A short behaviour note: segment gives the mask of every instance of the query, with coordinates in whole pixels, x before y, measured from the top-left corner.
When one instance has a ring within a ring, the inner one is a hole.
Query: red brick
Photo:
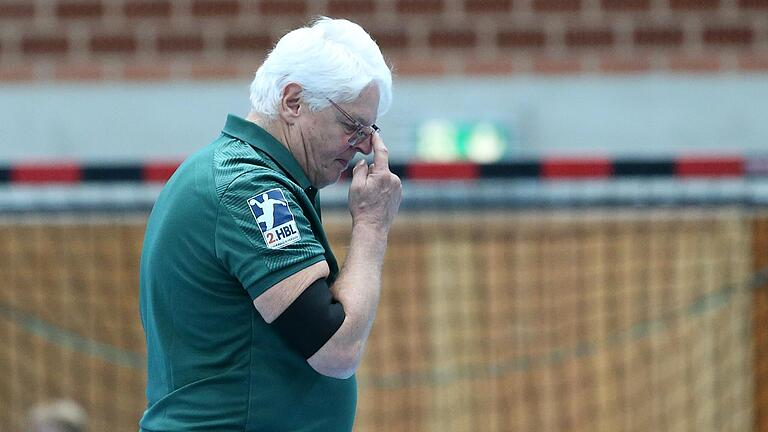
[[[239,76],[246,77],[249,79],[253,79],[255,72],[260,68],[263,63],[258,60],[263,60],[263,58],[258,58],[255,56],[250,56],[244,59],[238,59],[237,63]]]
[[[34,14],[34,5],[30,2],[17,2],[13,3],[0,3],[0,19],[7,18],[17,19],[26,18],[31,18]]]
[[[761,56],[742,56],[738,61],[739,68],[745,71],[762,71],[760,72],[768,71],[768,55]]]
[[[71,65],[66,64],[62,65],[55,65],[54,76],[55,80],[80,81],[95,81],[103,78],[103,67],[99,64],[93,64]]]
[[[534,72],[540,74],[571,74],[580,73],[582,70],[581,62],[577,59],[561,59],[539,58],[534,60],[533,67]]]
[[[473,60],[465,62],[464,73],[468,75],[508,75],[514,72],[514,66],[511,59],[498,59],[494,60]]]
[[[392,62],[394,71],[397,75],[404,76],[408,75],[413,76],[433,76],[446,74],[445,66],[440,59],[426,59],[420,58],[416,59],[412,58],[403,58],[399,59],[396,59]]]
[[[575,48],[607,47],[613,45],[614,41],[614,33],[609,29],[571,29],[566,32],[565,37],[565,42],[568,47]]]
[[[69,49],[69,42],[66,38],[59,36],[23,36],[21,43],[21,49],[22,53],[27,55],[42,54],[65,54]]]
[[[650,10],[650,0],[601,0],[601,6],[603,10],[610,11],[646,11]]]
[[[470,48],[475,46],[477,41],[477,34],[473,31],[434,31],[429,34],[428,41],[429,45],[434,48]]]
[[[739,0],[738,4],[740,8],[745,9],[768,9],[768,0]]]
[[[240,3],[236,0],[195,0],[192,4],[192,14],[197,17],[226,16],[236,16],[240,11]]]
[[[645,27],[636,29],[633,36],[634,42],[636,45],[643,46],[651,46],[658,47],[662,46],[675,47],[679,46],[683,43],[684,35],[682,29],[678,28]]]
[[[670,69],[677,72],[683,72],[688,73],[697,72],[702,73],[715,72],[719,72],[721,68],[721,63],[719,58],[715,57],[700,57],[696,58],[688,57],[675,57],[670,59],[669,64]]]
[[[716,9],[719,7],[720,1],[718,0],[669,0],[669,5],[670,9],[675,10],[705,10]]]
[[[327,8],[329,16],[341,16],[374,13],[376,10],[377,3],[372,0],[329,0]]]
[[[28,65],[19,65],[21,66],[0,67],[0,82],[21,81],[30,81],[34,79],[34,70],[32,66]]]
[[[100,18],[103,14],[104,10],[102,2],[98,1],[65,1],[57,4],[56,9],[56,14],[59,18],[64,19],[98,18]]]
[[[498,46],[504,48],[543,48],[546,44],[546,34],[540,30],[514,30],[510,31],[503,31],[497,34],[496,41]]]
[[[307,12],[307,5],[305,1],[299,0],[262,0],[259,6],[260,12],[265,15],[305,15]]]
[[[131,1],[125,4],[123,9],[126,16],[130,18],[145,18],[158,17],[165,18],[170,17],[172,10],[172,6],[170,1],[156,0],[158,1]]]
[[[754,39],[754,33],[752,29],[744,27],[709,27],[704,30],[702,38],[705,44],[714,45],[751,45]]]
[[[171,73],[169,65],[165,64],[147,64],[143,65],[131,64],[124,67],[123,72],[123,78],[127,80],[140,81],[147,81],[166,80],[170,79]]]
[[[510,11],[512,7],[512,0],[464,0],[464,11],[471,13],[501,13]]]
[[[418,14],[427,13],[437,14],[442,12],[444,8],[443,0],[398,0],[396,4],[396,11],[403,14],[418,13]]]
[[[600,63],[600,71],[607,73],[621,74],[640,73],[647,73],[651,68],[651,64],[648,59],[640,58],[603,58]]]
[[[372,31],[371,36],[377,43],[382,50],[406,49],[409,44],[409,39],[407,34],[398,30],[388,30],[386,31]]]
[[[581,6],[581,0],[533,0],[533,7],[535,11],[540,12],[576,12],[580,10]]]
[[[90,38],[90,50],[95,53],[119,53],[123,54],[134,53],[137,48],[137,41],[135,37],[131,35],[96,35]]]
[[[195,34],[179,35],[165,35],[159,36],[156,42],[156,47],[158,51],[162,53],[183,52],[199,52],[203,50],[204,46],[204,42],[202,36]]]
[[[224,46],[227,51],[256,51],[261,50],[265,51],[270,49],[274,46],[274,42],[269,34],[263,33],[232,33],[225,36]]]
[[[190,72],[191,78],[204,80],[213,79],[233,79],[239,77],[239,71],[236,66],[227,64],[216,65],[194,64]]]

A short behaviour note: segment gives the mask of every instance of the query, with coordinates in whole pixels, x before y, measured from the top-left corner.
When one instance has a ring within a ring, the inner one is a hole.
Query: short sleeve
[[[324,248],[315,236],[297,195],[303,193],[296,185],[271,170],[261,168],[239,175],[221,194],[218,211],[215,242],[217,256],[232,275],[238,279],[253,300],[273,285],[313,264],[324,260]]]

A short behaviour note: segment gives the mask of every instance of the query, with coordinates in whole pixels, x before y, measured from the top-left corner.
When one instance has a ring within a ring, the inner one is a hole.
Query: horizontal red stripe
[[[167,162],[163,163],[151,163],[144,165],[142,172],[142,178],[147,182],[167,182],[179,166],[180,164],[176,162]]]
[[[745,172],[745,164],[743,159],[738,157],[712,158],[698,157],[696,158],[682,158],[677,160],[675,169],[676,175],[686,177],[696,176],[701,177],[711,177],[742,176]]]
[[[759,176],[768,175],[768,159],[746,159],[738,156],[712,157],[697,156],[660,160],[643,160],[649,164],[664,163],[675,167],[673,172],[663,172],[678,177],[742,177],[748,175]],[[68,162],[56,164],[47,163],[23,163],[4,167],[0,165],[0,182],[21,183],[77,183],[83,181],[99,181],[109,167],[102,165],[91,166]],[[528,162],[535,170],[530,172],[530,176],[546,179],[565,179],[622,177],[626,172],[615,173],[613,161],[606,159],[551,158],[538,162]],[[469,162],[437,163],[417,162],[403,165],[393,163],[393,170],[402,174],[405,180],[474,180],[486,175],[497,178],[498,170],[487,170],[488,166]],[[166,182],[180,165],[176,162],[156,162],[129,166],[117,165],[118,170],[140,170],[142,182]],[[127,177],[126,181],[136,181],[135,172]],[[350,173],[345,171],[342,175],[342,179],[350,179]],[[96,167],[101,174],[91,172]]]
[[[21,164],[13,166],[11,170],[10,177],[11,182],[24,183],[76,183],[80,181],[81,177],[81,170],[78,164],[70,163],[60,163],[58,164]]]
[[[472,163],[412,163],[407,166],[407,171],[406,178],[414,180],[436,179],[441,180],[458,180],[475,179],[479,178],[479,165]]]
[[[542,162],[541,171],[542,176],[546,178],[598,178],[609,177],[613,174],[613,169],[611,161],[604,159],[547,159]]]

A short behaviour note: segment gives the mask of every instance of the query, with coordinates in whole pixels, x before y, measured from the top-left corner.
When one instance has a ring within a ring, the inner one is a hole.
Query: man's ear
[[[279,115],[283,121],[290,125],[294,124],[301,113],[301,101],[302,87],[298,84],[294,83],[290,83],[284,87],[280,103]]]

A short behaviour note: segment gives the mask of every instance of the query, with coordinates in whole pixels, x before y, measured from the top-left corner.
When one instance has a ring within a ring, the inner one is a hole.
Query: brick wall
[[[53,80],[136,80],[248,78],[271,45],[283,34],[317,14],[354,19],[370,31],[400,75],[468,74],[472,75],[606,73],[643,73],[659,71],[706,73],[741,71],[768,71],[768,0],[315,0],[0,0],[0,81]]]

